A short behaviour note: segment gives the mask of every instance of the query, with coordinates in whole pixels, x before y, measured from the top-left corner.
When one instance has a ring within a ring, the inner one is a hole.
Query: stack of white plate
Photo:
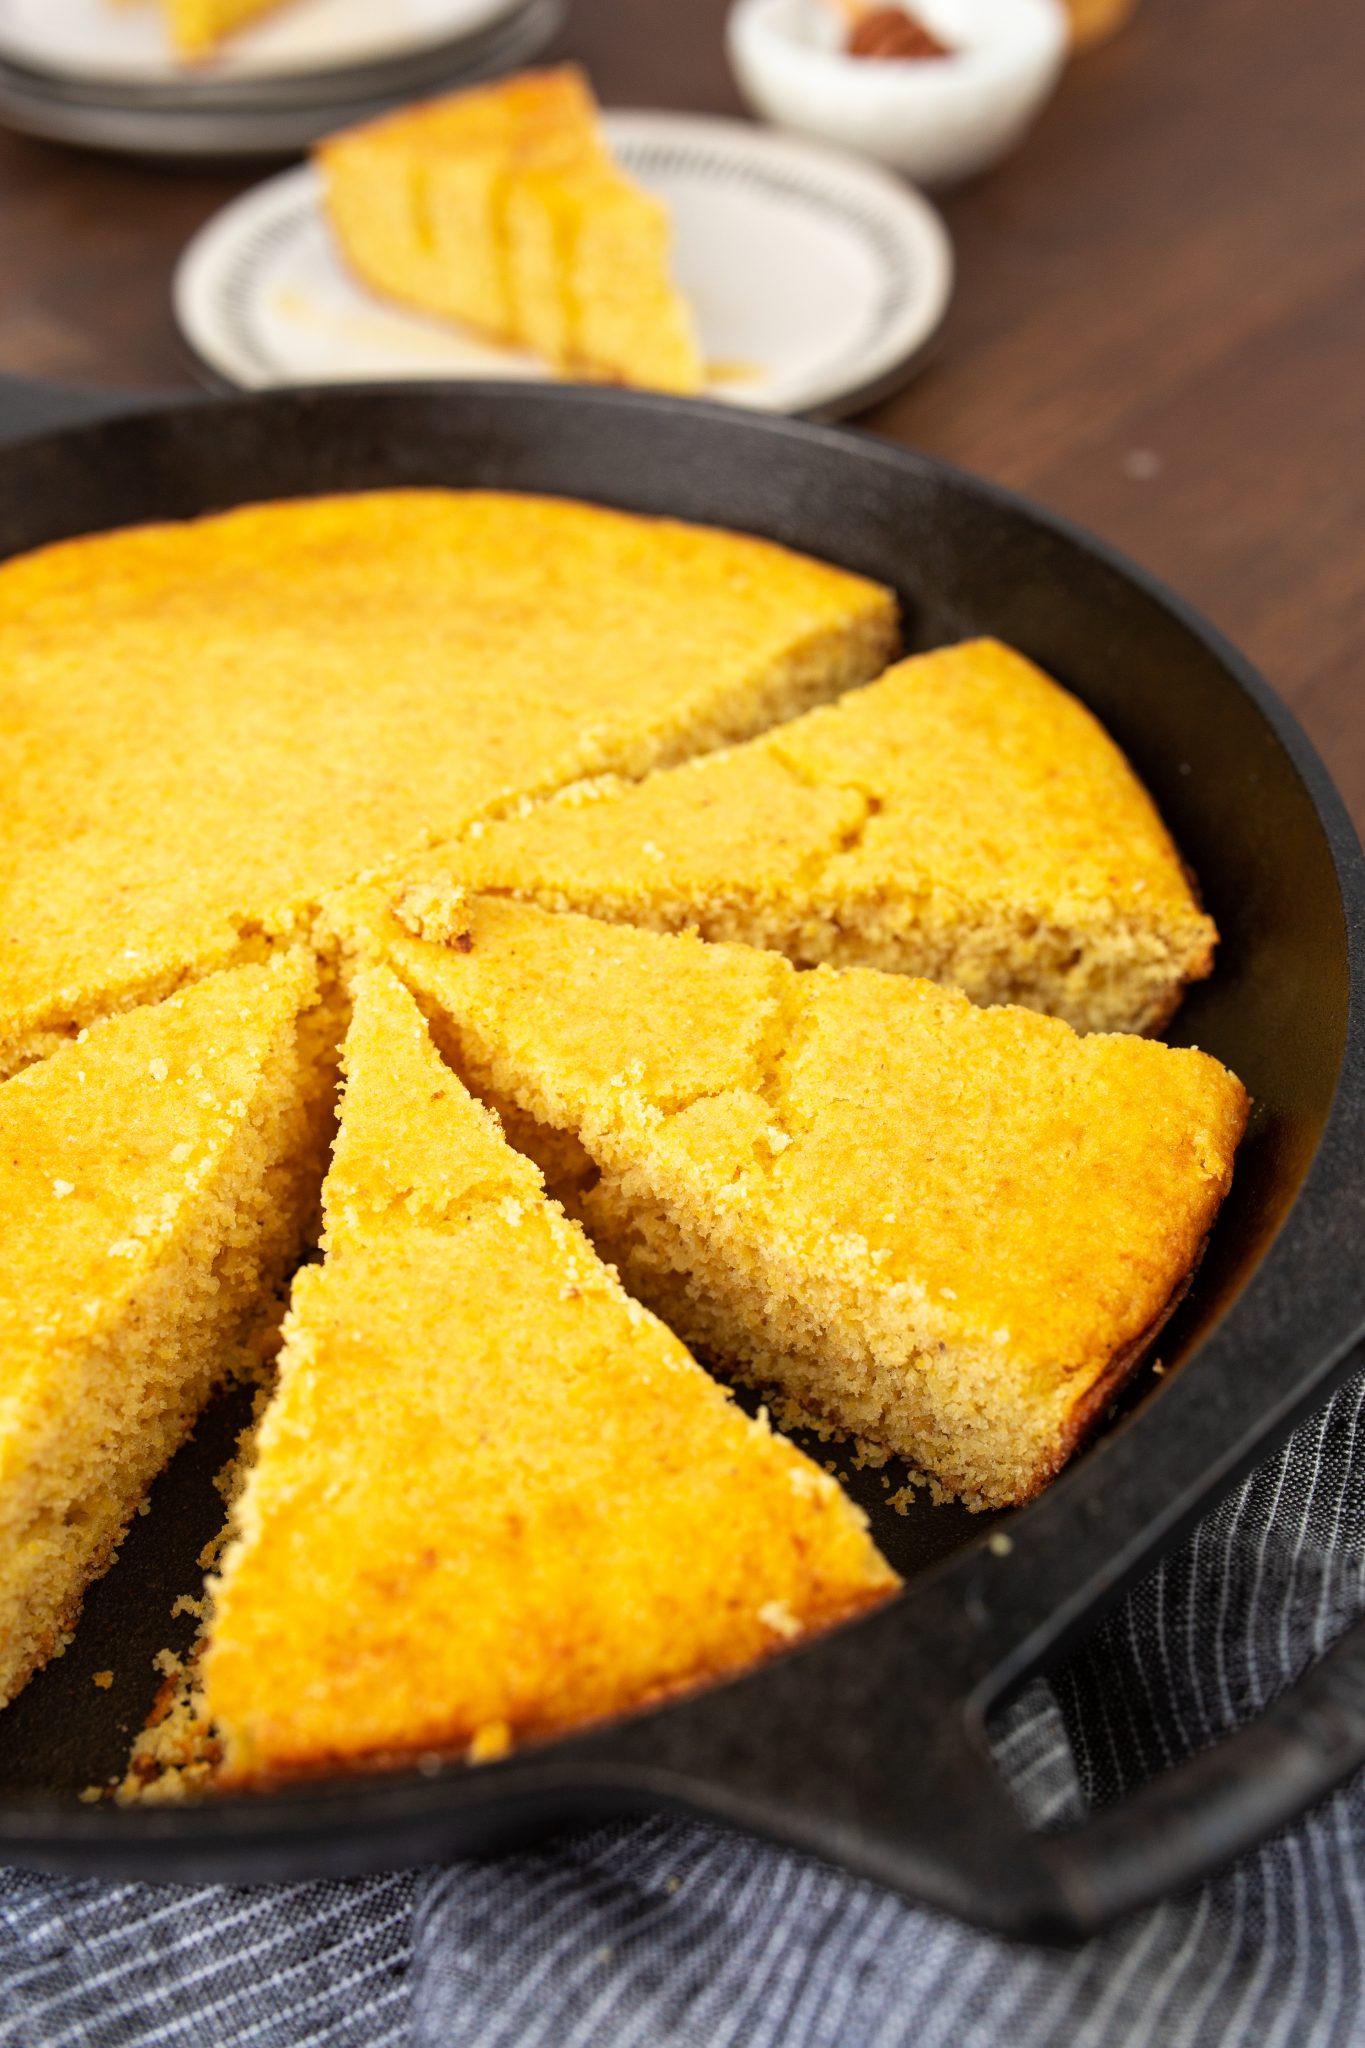
[[[190,64],[174,56],[158,0],[0,0],[0,124],[46,138],[141,157],[220,159],[295,154],[322,136],[412,97],[496,75],[531,59],[552,39],[562,23],[567,0],[291,0],[234,35],[211,60]]]

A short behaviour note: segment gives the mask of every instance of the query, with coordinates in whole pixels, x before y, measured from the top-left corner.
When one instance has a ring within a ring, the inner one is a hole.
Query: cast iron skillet
[[[999,490],[916,454],[836,430],[677,401],[582,390],[462,386],[286,394],[179,405],[30,438],[0,458],[0,553],[124,522],[189,515],[255,498],[398,484],[488,485],[567,494],[764,533],[897,585],[913,645],[991,631],[1030,654],[1093,706],[1151,786],[1224,934],[1215,978],[1188,1000],[1173,1036],[1212,1049],[1242,1075],[1257,1103],[1232,1192],[1189,1296],[1160,1342],[1165,1368],[1040,1500],[996,1525],[943,1509],[893,1515],[878,1484],[863,1483],[878,1539],[910,1584],[892,1605],[749,1676],[678,1704],[495,1763],[186,1808],[126,1811],[78,1803],[74,1790],[116,1763],[154,1682],[146,1666],[218,1512],[173,1473],[114,1570],[94,1591],[77,1644],[0,1717],[0,1858],[45,1868],[172,1879],[283,1879],[490,1850],[565,1823],[643,1807],[683,1809],[766,1834],[974,1920],[1019,1935],[1077,1935],[1198,1876],[1294,1815],[1365,1759],[1365,1627],[1353,1632],[1262,1719],[1063,1835],[1030,1833],[997,1776],[983,1733],[987,1710],[1053,1657],[1340,1377],[1365,1320],[1358,1252],[1365,1236],[1365,1033],[1361,1013],[1365,866],[1342,804],[1294,721],[1237,653],[1178,601],[1105,548]],[[98,1663],[117,1669],[110,1694],[89,1684]],[[213,1465],[212,1429],[188,1464]]]

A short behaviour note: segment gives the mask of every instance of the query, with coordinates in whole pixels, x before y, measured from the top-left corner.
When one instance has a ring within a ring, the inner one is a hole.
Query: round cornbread
[[[480,1758],[707,1683],[890,1596],[898,1583],[840,1488],[762,1421],[749,1422],[685,1344],[902,1456],[939,1491],[980,1507],[1026,1500],[1058,1470],[1186,1285],[1230,1180],[1247,1097],[1217,1060],[1144,1040],[1210,963],[1215,934],[1150,798],[1083,706],[1012,650],[978,641],[898,664],[895,597],[867,580],[741,535],[514,493],[411,490],[303,500],[67,542],[0,567],[0,1138],[0,1204],[17,1252],[0,1275],[0,1323],[20,1364],[0,1410],[10,1540],[0,1561],[0,1695],[63,1645],[84,1591],[212,1386],[272,1348],[290,1281],[278,1375],[235,1514],[201,1665],[230,1784],[435,1757]]]

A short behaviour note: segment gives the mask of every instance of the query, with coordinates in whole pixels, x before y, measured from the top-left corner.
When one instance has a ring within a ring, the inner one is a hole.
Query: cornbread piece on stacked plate
[[[252,1362],[280,1311],[279,1292],[305,1248],[330,1131],[334,1065],[311,956],[297,953],[212,976],[165,1003],[96,1025],[82,1039],[0,1086],[0,1212],[5,1250],[0,1295],[5,1382],[0,1402],[0,1704],[65,1643],[89,1581],[107,1566],[151,1481],[184,1439],[215,1380]]]
[[[163,0],[167,25],[176,54],[190,60],[202,59],[214,53],[222,43],[238,29],[283,5],[285,0]]]
[[[975,641],[906,660],[871,685],[731,750],[712,753],[633,783],[604,779],[571,787],[529,814],[473,830],[466,845],[429,863],[433,879],[665,931],[682,929],[777,950],[799,966],[857,964],[922,975],[961,989],[978,1003],[1021,1002],[1089,1030],[1154,1030],[1170,1019],[1186,983],[1210,972],[1216,934],[1150,799],[1119,750],[1089,712],[1024,658],[993,641]]]
[[[378,948],[420,995],[449,1058],[474,1089],[581,1145],[594,1171],[570,1195],[628,1285],[691,1344],[792,1395],[808,1410],[902,1455],[941,1490],[979,1508],[1026,1500],[1060,1469],[1179,1298],[1227,1190],[1248,1107],[1242,1085],[1210,1056],[1126,1035],[1079,1036],[1061,1021],[1018,1008],[981,1009],[936,984],[867,969],[795,971],[779,954],[622,927],[496,898],[451,899],[443,940],[415,935],[360,891],[346,912],[357,946]],[[428,889],[412,918],[426,934],[440,929]]]
[[[519,77],[401,110],[327,140],[318,150],[328,213],[344,254],[363,283],[412,307],[460,322],[498,341],[529,347],[563,373],[683,393],[700,391],[705,375],[689,310],[670,277],[670,222],[662,204],[635,186],[612,161],[585,76],[569,67]]]
[[[581,1232],[543,1192],[540,1176],[438,1058],[412,999],[382,970],[360,976],[345,1054],[346,1096],[324,1197],[326,1260],[297,1279],[275,1399],[264,1422],[221,1578],[204,1674],[207,1703],[226,1745],[224,1780],[238,1783],[434,1753],[491,1757],[520,1741],[621,1711],[742,1667],[887,1595],[897,1583],[836,1483],[761,1422],[749,1422],[658,1321],[628,1299]]]

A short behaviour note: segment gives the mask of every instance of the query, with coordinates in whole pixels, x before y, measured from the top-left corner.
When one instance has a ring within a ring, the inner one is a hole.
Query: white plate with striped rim
[[[953,277],[951,243],[939,216],[920,194],[887,172],[821,145],[740,123],[690,115],[608,112],[604,121],[614,156],[631,177],[666,201],[674,224],[674,273],[694,310],[711,375],[709,396],[773,411],[833,416],[857,410],[901,383],[920,362],[947,312]],[[276,176],[231,203],[202,229],[182,256],[174,284],[174,308],[183,337],[210,382],[252,390],[288,384],[480,377],[546,379],[552,373],[538,360],[380,300],[346,270],[325,218],[317,173],[307,165]]]

